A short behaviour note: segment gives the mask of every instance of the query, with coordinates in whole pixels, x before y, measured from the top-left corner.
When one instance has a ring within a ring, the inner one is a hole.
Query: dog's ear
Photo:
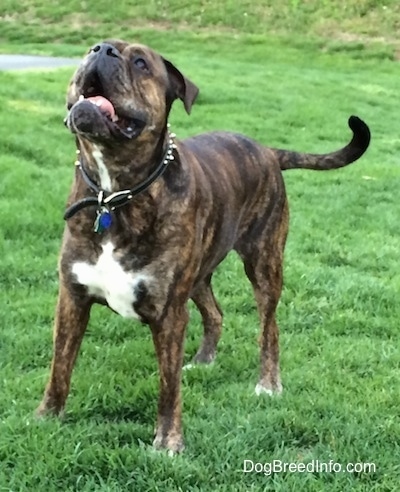
[[[174,98],[178,98],[183,101],[186,112],[190,115],[191,108],[196,99],[198,95],[199,91],[198,87],[188,79],[169,61],[163,58],[164,63],[166,67],[169,77],[172,89],[174,92]]]

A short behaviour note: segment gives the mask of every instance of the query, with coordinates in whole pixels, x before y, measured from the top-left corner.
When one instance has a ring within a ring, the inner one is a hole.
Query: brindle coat
[[[176,451],[182,450],[180,383],[185,331],[188,320],[187,302],[190,297],[199,309],[204,323],[204,338],[194,361],[209,363],[214,359],[221,330],[222,314],[211,289],[212,272],[231,250],[235,250],[243,261],[246,273],[253,286],[261,321],[261,368],[257,392],[281,392],[278,356],[278,328],[274,317],[282,287],[282,260],[288,225],[288,207],[281,170],[293,168],[324,170],[342,167],[358,159],[368,147],[370,138],[368,127],[356,117],[351,117],[349,123],[354,135],[350,143],[339,151],[324,155],[303,154],[265,147],[242,135],[224,132],[207,133],[177,142],[174,157],[165,173],[144,192],[113,212],[113,226],[99,235],[92,230],[96,212],[92,207],[83,209],[68,220],[64,234],[60,260],[60,286],[54,333],[54,352],[50,378],[38,414],[63,411],[69,389],[72,370],[89,318],[92,303],[107,304],[107,294],[92,291],[71,271],[79,261],[92,267],[96,265],[106,243],[112,243],[112,259],[133,282],[134,290],[129,308],[150,327],[158,360],[160,376],[160,391],[158,415],[154,445]],[[180,98],[189,114],[199,90],[169,62],[147,47],[120,41],[108,41],[92,48],[74,75],[68,91],[68,127],[76,136],[81,161],[91,179],[99,184],[104,183],[104,167],[111,186],[108,192],[130,189],[145,179],[162,160],[168,141],[167,120],[173,100]],[[68,205],[93,194],[77,168]],[[88,100],[89,96],[103,96],[111,102],[120,120],[115,123]],[[146,273],[145,280],[135,281],[138,271]],[[109,281],[110,292],[116,288],[111,274]]]

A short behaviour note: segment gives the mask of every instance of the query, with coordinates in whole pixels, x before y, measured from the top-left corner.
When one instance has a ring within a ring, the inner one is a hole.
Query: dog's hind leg
[[[217,346],[219,340],[221,335],[222,327],[222,312],[214,296],[211,285],[211,275],[210,275],[199,284],[191,298],[199,310],[202,317],[204,328],[204,336],[200,347],[193,359],[193,363],[210,363],[215,359]]]
[[[279,364],[279,331],[275,317],[275,312],[281,295],[283,280],[282,264],[283,260],[283,254],[287,232],[287,207],[286,202],[281,210],[276,215],[272,222],[270,218],[268,223],[258,238],[254,238],[250,241],[243,243],[242,247],[235,248],[243,260],[246,273],[252,284],[257,304],[261,324],[260,347],[260,359],[261,365],[260,378],[255,390],[257,394],[265,393],[270,395],[282,392]],[[274,226],[272,230],[271,223]]]

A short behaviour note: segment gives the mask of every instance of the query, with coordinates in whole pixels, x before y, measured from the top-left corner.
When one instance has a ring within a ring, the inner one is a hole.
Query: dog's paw
[[[182,437],[161,438],[157,434],[153,442],[153,448],[157,450],[166,451],[168,456],[172,457],[176,454],[181,453],[185,448]]]
[[[184,365],[182,369],[184,371],[190,370],[197,367],[197,368],[202,367],[209,367],[213,366],[213,362],[205,363],[198,363],[193,360],[193,361],[189,363]]]
[[[283,388],[281,384],[282,383],[277,383],[273,388],[272,385],[265,385],[261,383],[258,383],[255,388],[255,392],[257,396],[259,396],[263,394],[265,394],[269,396],[274,396],[282,394]]]
[[[40,404],[38,408],[36,409],[34,413],[34,417],[39,420],[44,418],[48,415],[52,413],[51,412],[49,409],[47,409],[45,405],[41,404]]]
[[[64,408],[53,405],[52,406],[46,398],[45,400],[43,400],[34,413],[35,418],[39,420],[44,418],[48,416],[57,416],[61,418],[64,416]]]
[[[193,358],[192,363],[193,364],[197,364],[208,365],[214,362],[214,361],[216,357],[216,349],[214,348],[210,349],[210,348],[206,349],[205,347],[201,347]]]

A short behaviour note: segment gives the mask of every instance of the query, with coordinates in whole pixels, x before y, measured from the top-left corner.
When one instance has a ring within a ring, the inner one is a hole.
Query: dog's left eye
[[[133,60],[133,64],[138,68],[143,71],[148,72],[149,70],[148,66],[146,62],[143,58],[139,57],[138,57]]]

